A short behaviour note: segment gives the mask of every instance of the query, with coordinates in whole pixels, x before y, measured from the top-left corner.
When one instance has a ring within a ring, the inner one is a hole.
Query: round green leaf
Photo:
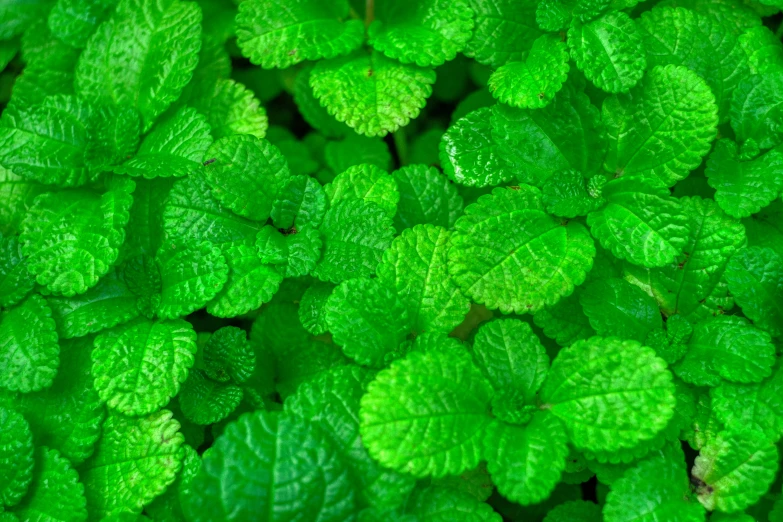
[[[315,281],[304,293],[299,303],[298,314],[302,326],[309,332],[314,335],[322,335],[328,331],[328,326],[326,322],[326,315],[325,310],[327,302],[335,287],[330,283]]]
[[[711,406],[710,410],[716,419],[731,431],[741,431],[747,429],[762,432],[769,440],[778,440],[783,433],[783,373],[779,369],[774,372],[772,376],[757,384],[745,384],[725,382],[710,390]]]
[[[0,505],[12,506],[18,503],[25,494],[32,479],[33,465],[33,440],[29,425],[23,416],[13,410],[0,406],[0,449]]]
[[[663,326],[660,311],[655,300],[641,289],[624,280],[617,278],[608,278],[598,280],[585,287],[579,298],[583,311],[588,318],[593,329],[601,336],[612,336],[644,342],[651,332],[662,330]]]
[[[142,320],[118,327],[99,335],[95,340],[95,348],[92,353],[93,364],[92,373],[95,379],[95,388],[101,398],[111,408],[127,415],[145,415],[156,411],[166,404],[177,392],[181,383],[186,379],[188,370],[194,365],[196,348],[196,336],[191,325],[183,320],[177,320],[155,322],[148,320]]]
[[[772,250],[768,248],[751,247],[740,250],[728,263],[724,276],[732,295],[746,316],[753,320],[756,326],[767,331],[774,336],[780,335],[783,331],[783,259]]]
[[[656,356],[653,350],[634,341],[622,341],[616,338],[594,337],[584,341],[579,341],[560,351],[554,360],[540,394],[541,400],[564,424],[575,447],[595,451],[614,451],[632,447],[643,441],[651,439],[666,426],[674,413],[675,400],[673,379],[664,361]]]
[[[0,306],[7,308],[19,302],[34,288],[35,278],[29,273],[26,260],[23,255],[19,239],[15,236],[3,237],[0,232]]]
[[[15,509],[15,513],[21,522],[83,522],[87,520],[86,500],[84,494],[84,487],[79,481],[79,475],[72,467],[70,462],[57,451],[42,446],[36,452],[36,462],[35,471],[29,492],[22,503]]]
[[[230,380],[241,383],[247,380],[253,373],[256,362],[256,357],[247,340],[245,331],[235,326],[226,326],[219,329],[212,334],[204,347],[203,361],[206,373],[212,379],[223,382]]]
[[[238,134],[250,135],[260,139],[265,137],[268,127],[268,119],[264,108],[251,90],[229,78],[219,78],[215,83],[213,92],[192,98],[189,103],[207,118],[213,138],[218,139]]]
[[[299,228],[310,225],[316,227],[320,225],[327,208],[327,200],[325,192],[319,183],[315,179],[308,176],[290,176],[283,190],[279,193],[272,206],[271,217],[276,227],[284,229],[295,227]]]
[[[518,313],[535,312],[547,305],[553,305],[562,297],[570,294],[575,286],[581,284],[590,268],[595,254],[595,247],[585,227],[574,220],[565,224],[543,212],[540,192],[532,187],[524,185],[513,189],[498,188],[466,208],[465,215],[457,221],[448,254],[449,270],[456,283],[467,297],[492,309],[498,308],[504,313],[514,312]]]
[[[400,197],[394,177],[374,165],[364,164],[350,167],[343,172],[338,174],[331,183],[323,187],[331,205],[350,199],[358,199],[375,203],[393,217],[397,210],[397,205]]]
[[[531,1],[501,0],[487,1],[471,0],[470,4],[474,11],[476,20],[473,37],[467,44],[465,51],[466,55],[473,58],[479,63],[493,67],[499,67],[509,62],[522,60],[525,52],[530,49],[533,43],[542,33],[536,23],[535,17],[537,2]]]
[[[448,179],[435,168],[419,164],[415,165],[407,165],[393,172],[392,175],[396,182],[400,197],[395,218],[395,225],[398,231],[425,223],[451,229],[463,209],[463,201],[456,188]]]
[[[237,408],[243,397],[242,389],[236,385],[225,382],[219,382],[211,380],[200,370],[193,370],[183,384],[178,399],[182,411],[186,419],[198,425],[210,425],[225,419]]]
[[[238,245],[230,248],[225,252],[225,257],[229,271],[226,283],[213,299],[207,305],[207,312],[217,317],[235,317],[259,308],[264,303],[269,302],[277,291],[283,278],[275,268],[261,263],[255,248],[244,245]]]

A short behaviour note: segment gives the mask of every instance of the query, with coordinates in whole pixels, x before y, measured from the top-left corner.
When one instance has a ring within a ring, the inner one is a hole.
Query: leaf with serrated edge
[[[259,139],[264,138],[268,127],[268,118],[264,108],[251,90],[242,84],[227,78],[219,78],[216,82],[212,93],[192,99],[189,103],[206,117],[211,129],[211,134],[216,140],[225,137],[237,134],[245,134],[254,136]]]
[[[448,179],[435,168],[419,164],[405,166],[391,173],[396,181],[400,197],[395,218],[395,225],[398,231],[425,223],[451,229],[463,209],[463,200],[456,188]]]
[[[28,494],[20,505],[15,508],[15,512],[20,521],[61,522],[83,522],[87,520],[86,500],[84,494],[84,487],[79,480],[79,476],[67,459],[60,455],[58,451],[42,446],[36,450],[36,465],[34,477]]]
[[[227,281],[220,291],[207,305],[207,311],[217,317],[235,317],[259,308],[263,303],[269,302],[277,291],[283,277],[274,267],[262,264],[259,259],[255,249],[245,245],[236,245],[225,251],[225,259],[229,269]]]
[[[198,425],[210,425],[225,419],[237,408],[243,396],[242,390],[237,384],[218,382],[211,380],[200,370],[193,370],[183,384],[178,398],[181,409],[186,419]]]
[[[188,314],[207,304],[219,293],[227,281],[229,268],[224,257],[219,249],[208,242],[190,244],[179,248],[173,243],[164,246],[160,249],[156,258],[161,273],[161,298],[157,313],[162,318],[174,318]]]
[[[509,62],[523,59],[525,51],[529,50],[533,43],[542,33],[537,24],[535,18],[537,2],[530,0],[521,1],[511,0],[493,0],[489,1],[475,0],[470,0],[470,4],[475,13],[476,21],[473,38],[466,44],[465,54],[482,64],[497,67]]]
[[[0,306],[7,308],[19,302],[34,288],[35,280],[28,270],[26,260],[22,253],[21,245],[17,236],[4,237],[0,231]]]
[[[768,248],[751,247],[739,251],[728,263],[724,276],[730,290],[736,302],[742,309],[743,313],[753,321],[756,326],[767,331],[774,336],[780,335],[783,331],[783,258]]]
[[[233,380],[239,383],[246,381],[253,373],[256,362],[255,352],[251,348],[247,340],[245,331],[235,326],[226,326],[219,329],[212,334],[204,347],[203,362],[207,374],[210,378],[220,381]]]
[[[783,433],[783,371],[777,369],[770,377],[759,383],[753,384],[745,384],[724,382],[710,390],[711,406],[710,410],[716,419],[731,431],[740,431],[744,429],[750,429],[761,432],[770,440],[778,440]]]
[[[18,503],[24,496],[32,479],[33,465],[33,440],[29,425],[22,415],[11,409],[0,406],[0,449],[0,490],[0,509],[3,505],[10,506]]]
[[[650,332],[662,330],[663,326],[659,309],[655,300],[641,289],[624,280],[617,278],[598,279],[585,287],[579,298],[583,311],[589,318],[590,324],[600,336],[617,336],[624,339],[632,339],[644,343]]]
[[[289,229],[294,226],[299,227],[310,225],[316,227],[321,224],[327,207],[327,197],[322,187],[317,180],[308,176],[297,175],[289,178],[284,188],[280,192],[274,202],[270,214],[276,228]]]
[[[373,202],[386,211],[391,218],[395,215],[400,196],[397,187],[395,179],[377,166],[369,164],[363,164],[350,167],[336,176],[332,182],[323,187],[331,206],[347,199],[359,199]]]

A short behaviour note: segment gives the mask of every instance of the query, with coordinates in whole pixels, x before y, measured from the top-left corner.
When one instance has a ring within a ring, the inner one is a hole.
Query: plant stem
[[[406,134],[403,126],[393,133],[393,139],[397,153],[398,159],[401,167],[407,164],[408,156],[408,150]]]
[[[374,0],[366,0],[365,7],[365,26],[367,27],[373,22],[374,18]]]

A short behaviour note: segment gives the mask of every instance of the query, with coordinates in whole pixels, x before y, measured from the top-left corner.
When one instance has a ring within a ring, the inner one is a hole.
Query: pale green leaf
[[[237,134],[248,134],[260,139],[265,137],[268,126],[268,119],[264,108],[251,90],[242,84],[227,78],[219,78],[215,83],[213,91],[201,96],[193,97],[188,103],[205,116],[210,127],[212,135],[216,140],[225,137]]]

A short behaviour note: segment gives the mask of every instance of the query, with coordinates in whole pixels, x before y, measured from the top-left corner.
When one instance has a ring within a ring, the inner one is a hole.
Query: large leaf
[[[36,466],[29,493],[15,511],[20,521],[61,522],[83,522],[87,520],[86,500],[84,494],[84,487],[79,480],[79,476],[67,459],[60,455],[58,451],[42,446],[36,451]]]

